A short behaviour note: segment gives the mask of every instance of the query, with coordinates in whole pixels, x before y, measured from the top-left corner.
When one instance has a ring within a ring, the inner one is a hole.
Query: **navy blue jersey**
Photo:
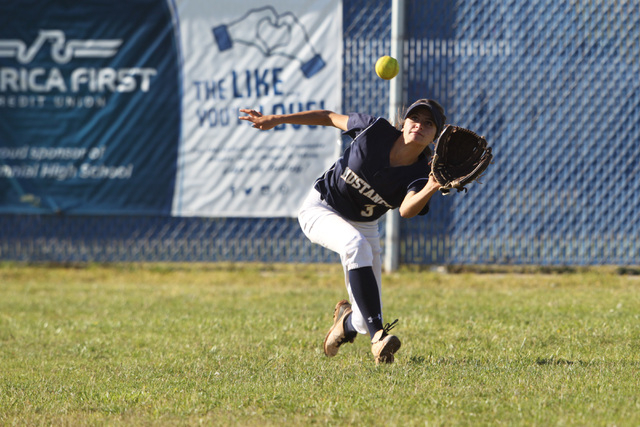
[[[425,155],[421,155],[416,163],[406,166],[390,167],[390,152],[395,141],[401,136],[401,132],[384,119],[362,114],[349,114],[346,134],[354,140],[332,167],[316,180],[315,187],[326,202],[346,218],[355,221],[372,221],[378,219],[389,210],[399,207],[407,193],[411,191],[420,191],[427,183],[430,171],[429,160]],[[428,210],[428,203],[420,214],[425,215]]]

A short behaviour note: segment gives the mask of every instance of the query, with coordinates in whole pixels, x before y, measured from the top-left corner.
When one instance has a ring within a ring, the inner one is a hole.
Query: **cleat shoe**
[[[345,333],[344,322],[348,315],[352,313],[351,304],[345,300],[341,300],[336,306],[334,312],[334,323],[325,338],[323,346],[325,354],[329,357],[335,356],[338,352],[341,345],[347,342],[353,343],[355,338],[347,339]]]
[[[376,332],[371,342],[372,346],[372,352],[375,357],[376,364],[385,363],[394,363],[394,354],[398,351],[401,346],[401,342],[397,336],[389,335],[389,331],[394,327],[397,322],[397,319],[390,324],[388,323],[380,330]]]

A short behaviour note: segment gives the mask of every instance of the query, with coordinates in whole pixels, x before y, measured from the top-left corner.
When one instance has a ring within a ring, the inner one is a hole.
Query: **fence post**
[[[404,45],[406,26],[406,7],[405,0],[392,0],[391,27],[391,56],[397,59],[400,65],[400,72],[397,77],[390,81],[389,104],[389,118],[391,123],[395,123],[398,113],[402,107],[404,99],[403,93],[405,73],[404,72]],[[391,272],[397,270],[399,265],[399,249],[400,243],[399,228],[399,215],[398,210],[391,210],[386,215],[386,225],[384,267],[386,272]]]

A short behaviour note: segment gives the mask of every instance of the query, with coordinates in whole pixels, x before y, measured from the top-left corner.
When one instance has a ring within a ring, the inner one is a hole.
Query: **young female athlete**
[[[384,119],[356,113],[345,115],[326,110],[318,110],[280,115],[264,115],[254,110],[242,109],[240,119],[251,122],[256,129],[268,130],[282,124],[334,126],[354,139],[340,158],[318,179],[301,207],[298,218],[305,235],[313,242],[337,252],[340,256],[345,272],[345,279],[350,302],[343,300],[336,305],[334,312],[334,322],[324,341],[324,353],[330,357],[335,356],[343,343],[353,342],[358,333],[369,334],[376,363],[392,363],[396,352],[401,346],[400,339],[388,333],[397,322],[383,324],[381,293],[381,252],[378,219],[390,209],[398,208],[401,217],[408,218],[428,213],[428,200],[441,188],[430,173],[430,145],[442,131],[446,119],[443,108],[435,100],[421,99],[412,104],[405,112],[400,130]]]

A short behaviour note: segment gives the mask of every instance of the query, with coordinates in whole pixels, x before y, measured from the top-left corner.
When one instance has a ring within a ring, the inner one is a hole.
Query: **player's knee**
[[[348,269],[354,269],[368,266],[372,266],[373,260],[373,251],[371,246],[364,236],[359,235],[355,237],[344,247],[343,260]]]

